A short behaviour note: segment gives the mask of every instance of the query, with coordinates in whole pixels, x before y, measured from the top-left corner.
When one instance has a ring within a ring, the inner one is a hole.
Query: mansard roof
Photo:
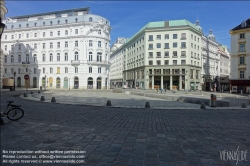
[[[237,30],[243,29],[250,28],[250,17],[248,20],[244,21],[240,24],[234,28],[233,27],[232,31]],[[241,26],[245,23],[247,25],[243,26]]]

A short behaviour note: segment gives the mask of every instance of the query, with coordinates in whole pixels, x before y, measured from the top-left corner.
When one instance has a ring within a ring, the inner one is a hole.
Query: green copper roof
[[[190,26],[197,30],[199,30],[197,26],[190,22],[186,20],[171,20],[173,21],[169,21],[169,27],[180,26]]]
[[[147,24],[147,28],[155,28],[164,27],[164,21],[159,21],[161,22],[150,22]]]

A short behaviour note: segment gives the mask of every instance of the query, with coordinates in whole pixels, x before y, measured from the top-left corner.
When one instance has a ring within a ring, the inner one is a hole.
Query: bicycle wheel
[[[14,121],[18,120],[22,118],[24,114],[24,111],[20,108],[14,108],[10,109],[7,113],[7,118],[10,120]]]

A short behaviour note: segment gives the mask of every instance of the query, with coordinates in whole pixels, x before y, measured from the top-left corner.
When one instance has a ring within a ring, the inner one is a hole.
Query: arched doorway
[[[102,82],[100,77],[98,77],[97,80],[97,89],[101,89],[102,87]]]
[[[49,79],[49,87],[52,88],[53,84],[53,78],[51,76]]]
[[[93,89],[93,78],[91,77],[89,77],[87,81],[89,82],[87,82],[88,84],[87,89]]]
[[[56,88],[60,88],[60,79],[61,78],[57,77],[56,82]]]
[[[68,89],[68,78],[66,76],[64,79],[64,89]]]
[[[30,77],[29,79],[25,79],[25,88],[30,88]]]
[[[33,88],[37,88],[37,78],[35,77],[33,77]]]
[[[79,88],[79,79],[80,78],[76,77],[74,79],[74,88],[77,89]]]
[[[42,80],[42,86],[44,90],[45,88],[45,77],[43,77]]]
[[[21,78],[19,76],[17,79],[17,87],[21,87]]]

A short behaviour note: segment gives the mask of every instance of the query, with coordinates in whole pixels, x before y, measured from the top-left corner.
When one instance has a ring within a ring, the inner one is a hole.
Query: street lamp
[[[46,74],[45,76],[45,81],[44,79],[45,85],[45,87],[44,87],[46,91]]]
[[[14,74],[14,92],[15,90],[15,80],[16,72],[12,73]]]

